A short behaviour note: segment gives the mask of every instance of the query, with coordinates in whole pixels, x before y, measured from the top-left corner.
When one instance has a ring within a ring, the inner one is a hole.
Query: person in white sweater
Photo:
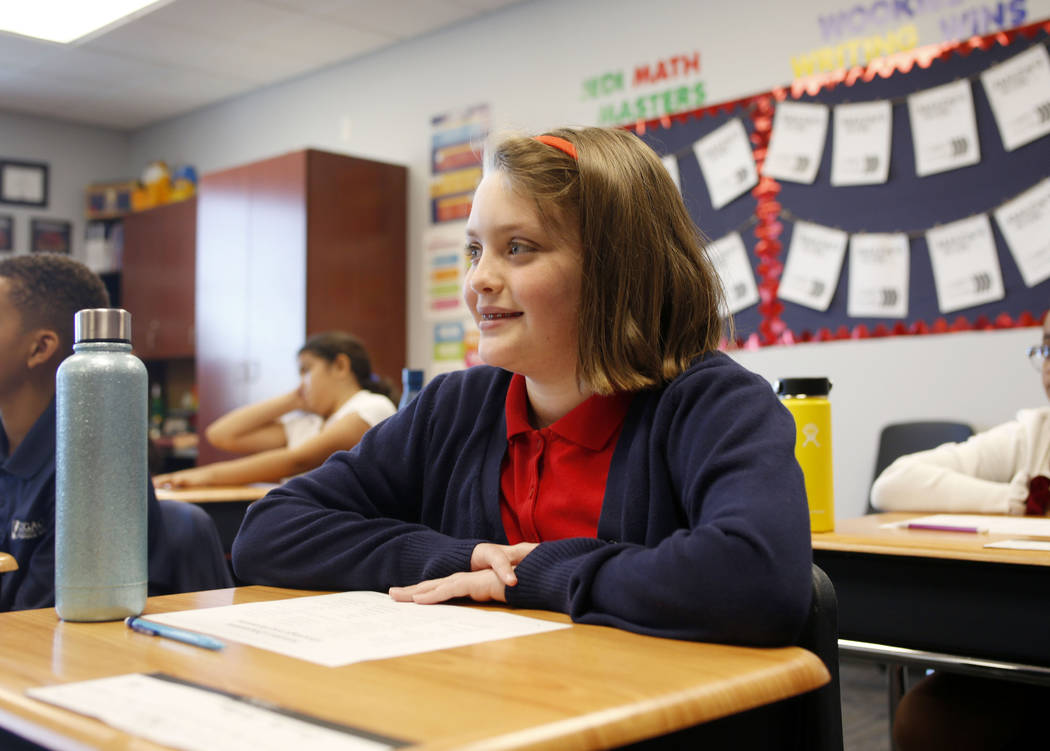
[[[1050,407],[1019,410],[1015,419],[978,434],[961,443],[947,443],[933,449],[900,457],[882,472],[871,487],[871,505],[879,511],[901,511],[1000,514],[1044,514],[1050,475]],[[1040,370],[1044,388],[1050,397],[1050,315],[1044,320],[1042,344],[1029,348],[1029,357]]]
[[[1015,419],[974,436],[962,443],[948,443],[936,448],[901,457],[880,474],[872,487],[872,506],[883,511],[900,511],[1010,514],[1046,514],[1050,490],[1050,407],[1020,410]],[[1045,744],[1045,724],[1042,713],[1050,702],[1050,687],[935,671],[918,683],[902,698],[895,715],[893,733],[899,751],[923,750],[980,751],[1037,748]],[[1050,399],[1050,313],[1044,319],[1041,344],[1029,348],[1028,356],[1041,372],[1043,387]]]
[[[369,428],[396,412],[390,383],[374,374],[367,351],[359,339],[345,332],[330,331],[309,338],[298,354],[300,385],[293,391],[236,409],[224,415],[207,427],[205,435],[210,443],[220,449],[249,456],[154,476],[156,487],[186,487],[279,481],[317,467],[336,451],[352,449]]]

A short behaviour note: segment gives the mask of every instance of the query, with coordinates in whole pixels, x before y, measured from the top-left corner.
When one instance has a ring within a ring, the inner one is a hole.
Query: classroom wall
[[[36,218],[72,221],[72,251],[75,257],[83,257],[84,236],[84,187],[90,183],[124,179],[127,174],[127,161],[130,150],[130,136],[126,133],[0,111],[0,157],[16,160],[48,163],[49,194],[47,208],[24,207],[0,203],[0,213],[15,216],[14,252],[29,252],[30,218]]]
[[[882,0],[737,0],[729,4],[692,0],[531,0],[368,56],[212,106],[132,133],[122,161],[131,176],[153,159],[193,164],[203,173],[305,147],[315,147],[409,165],[409,362],[416,367],[429,364],[430,332],[421,305],[422,234],[428,225],[430,117],[488,103],[495,129],[536,131],[562,124],[596,124],[601,107],[684,82],[702,82],[707,104],[734,99],[787,83],[803,68],[850,60],[867,43],[934,43],[951,34],[963,37],[1050,17],[1050,0],[908,0],[893,2]],[[893,420],[951,417],[969,420],[981,429],[1008,418],[1020,407],[1042,403],[1045,397],[1020,351],[1039,337],[1034,330],[1011,331],[797,345],[736,354],[739,360],[771,380],[786,375],[826,375],[832,378],[837,517],[862,514],[873,464],[878,427]],[[700,74],[632,89],[629,80],[636,66],[699,51]],[[593,98],[585,83],[619,71],[628,78],[623,90]],[[70,139],[70,148],[89,154],[91,137],[86,134]],[[98,168],[83,183],[111,174],[111,168]]]

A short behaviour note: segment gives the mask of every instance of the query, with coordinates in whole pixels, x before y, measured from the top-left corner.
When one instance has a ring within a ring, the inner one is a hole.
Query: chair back
[[[823,661],[831,676],[831,681],[826,685],[804,696],[803,709],[803,748],[812,751],[843,751],[843,739],[839,668],[837,620],[837,597],[830,578],[814,563],[812,569],[812,597],[809,615],[797,645],[814,653]]]
[[[882,427],[872,482],[896,459],[901,456],[933,448],[948,442],[962,442],[974,434],[973,427],[966,423],[950,421],[916,421],[890,424]],[[869,493],[867,513],[872,513],[875,509],[871,506]]]

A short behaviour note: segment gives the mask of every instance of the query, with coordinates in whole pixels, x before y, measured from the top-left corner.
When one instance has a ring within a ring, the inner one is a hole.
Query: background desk
[[[204,509],[214,521],[219,532],[224,552],[229,556],[232,544],[248,506],[253,502],[261,498],[278,485],[260,483],[245,485],[223,486],[209,486],[173,489],[169,488],[155,488],[156,495],[159,500],[169,500],[193,503]]]
[[[984,543],[1017,536],[881,528],[883,524],[921,515],[893,513],[837,521],[835,532],[813,534],[814,561],[830,576],[838,596],[839,636],[844,639],[1050,667],[1050,641],[1046,638],[1050,617],[1050,552],[988,549]]]
[[[149,749],[156,747],[88,718],[25,697],[26,688],[134,672],[161,671],[214,687],[251,696],[368,731],[421,743],[424,749],[449,749],[477,743],[502,749],[591,749],[608,748],[698,724],[807,692],[828,682],[828,672],[816,655],[799,648],[759,649],[660,639],[605,627],[579,625],[548,633],[335,668],[327,668],[232,642],[218,653],[131,632],[120,622],[85,624],[59,622],[53,609],[0,613],[0,725],[55,748]],[[260,586],[151,598],[145,612],[152,613],[315,594]],[[542,611],[515,611],[524,615],[565,622],[566,616]]]

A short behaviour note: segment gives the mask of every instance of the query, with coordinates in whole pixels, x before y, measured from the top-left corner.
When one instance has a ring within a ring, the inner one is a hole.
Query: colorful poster
[[[462,112],[442,114],[431,118],[431,165],[432,179],[430,184],[431,220],[434,224],[465,219],[469,214],[473,193],[481,177],[484,143],[489,131],[489,105],[477,105]]]
[[[988,215],[981,214],[926,231],[926,236],[935,280],[939,309],[942,314],[1002,299],[1005,293],[995,245]]]
[[[821,104],[784,101],[777,104],[768,152],[763,168],[763,173],[775,178],[799,183],[812,184],[817,174],[824,150],[829,113],[828,106]]]
[[[727,313],[734,314],[759,302],[759,296],[753,271],[745,246],[739,233],[734,232],[707,245],[707,252],[722,282],[725,298]]]
[[[1004,204],[994,212],[995,218],[1027,286],[1032,287],[1050,277],[1050,179],[1045,179],[1016,198]]]
[[[831,185],[838,186],[878,184],[887,182],[891,142],[892,112],[891,103],[887,100],[839,105],[834,108],[834,127],[832,156]]]
[[[981,74],[981,79],[995,118],[1005,150],[1010,151],[1050,133],[1050,55],[1043,44],[1036,44],[1028,50],[1004,62],[990,68]]]
[[[800,221],[795,224],[784,270],[777,295],[782,299],[821,311],[827,310],[837,286],[845,254],[848,237],[847,232],[810,223]]]
[[[467,310],[462,298],[462,284],[465,261],[464,253],[466,221],[459,221],[454,223],[438,224],[424,231],[425,264],[423,277],[424,291],[424,312],[428,318],[461,318],[467,315]]]
[[[758,179],[750,143],[743,125],[739,119],[734,118],[697,141],[693,147],[707,186],[713,208],[718,209],[745,193],[757,183]]]
[[[921,177],[979,163],[980,152],[970,80],[964,79],[913,94],[908,97],[908,106],[917,175]]]
[[[888,234],[855,234],[850,239],[847,313],[852,317],[905,318],[908,314],[908,302],[910,255],[907,235],[902,233]]]

